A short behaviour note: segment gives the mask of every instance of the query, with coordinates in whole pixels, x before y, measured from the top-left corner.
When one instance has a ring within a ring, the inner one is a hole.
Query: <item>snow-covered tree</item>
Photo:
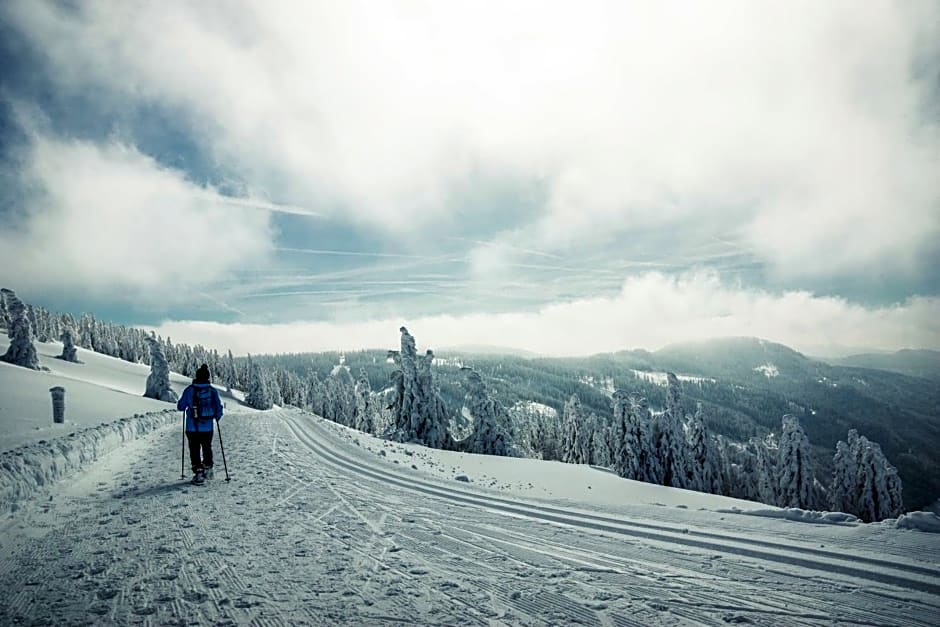
[[[777,466],[778,474],[777,505],[781,507],[791,507],[810,509],[814,507],[814,468],[809,441],[801,425],[795,416],[788,414],[783,417],[781,436],[779,442]]]
[[[447,431],[448,419],[446,407],[433,383],[431,368],[434,356],[432,351],[428,350],[424,356],[417,356],[414,338],[404,326],[400,328],[401,336],[401,352],[389,351],[389,357],[399,367],[397,372],[392,374],[393,398],[389,406],[395,416],[395,437],[407,441],[414,441],[433,448],[447,448],[451,440]]]
[[[642,465],[641,456],[645,457],[644,450],[645,440],[639,407],[639,399],[620,390],[616,390],[613,397],[612,452],[612,468],[620,476],[630,479],[645,480],[646,476],[645,469],[641,470]]]
[[[74,344],[74,331],[70,328],[66,327],[61,333],[60,340],[63,344],[63,351],[59,358],[68,361],[77,363],[79,361],[77,357],[77,349]]]
[[[588,423],[590,426],[590,463],[594,465],[606,468],[611,467],[613,458],[612,451],[611,427],[600,417],[592,413],[589,418]]]
[[[374,433],[375,429],[374,408],[374,402],[372,396],[371,385],[367,374],[364,368],[361,368],[359,377],[356,383],[355,390],[356,402],[354,416],[354,428],[366,433]]]
[[[671,371],[667,376],[666,410],[654,418],[652,432],[652,442],[654,453],[654,463],[651,475],[656,475],[659,483],[663,485],[682,488],[686,487],[686,469],[689,464],[688,446],[683,428],[684,412],[682,407],[679,380]]]
[[[689,438],[690,458],[686,473],[687,488],[707,493],[718,494],[722,493],[722,475],[720,465],[720,456],[715,442],[709,435],[706,427],[702,405],[700,403],[689,424]]]
[[[152,334],[147,339],[150,351],[150,361],[151,371],[146,383],[145,397],[152,398],[166,402],[177,402],[177,396],[175,392],[170,386],[169,377],[170,371],[169,366],[163,353],[161,342]]]
[[[563,462],[577,464],[590,463],[590,452],[591,434],[587,427],[581,403],[577,394],[573,394],[565,405],[562,418],[561,451]]]
[[[848,443],[841,441],[837,443],[834,465],[833,483],[830,489],[830,504],[833,509],[853,514],[867,522],[871,522],[899,516],[903,511],[902,484],[896,469],[889,463],[883,454],[879,445],[870,441],[853,429],[848,433]]]
[[[10,329],[12,320],[8,308],[6,301],[6,290],[0,290],[0,326],[7,330],[8,336]]]
[[[508,414],[500,403],[491,397],[479,373],[471,368],[465,367],[461,369],[465,374],[467,391],[465,402],[473,422],[473,429],[470,437],[462,442],[462,449],[472,453],[507,456],[513,454],[513,446],[507,425],[509,421]]]
[[[775,462],[777,458],[775,439],[771,436],[764,440],[753,438],[749,442],[751,450],[755,457],[755,462],[753,471],[754,483],[754,494],[751,498],[770,505],[776,505],[778,501],[778,491],[777,470]]]
[[[273,406],[273,401],[268,386],[267,376],[260,363],[252,362],[251,356],[248,354],[248,371],[249,383],[245,401],[247,405],[256,409],[263,410],[271,409]]]
[[[0,359],[5,362],[35,370],[40,370],[38,355],[33,342],[33,335],[26,307],[12,290],[4,288],[0,292],[6,305],[10,318],[8,332],[10,343],[6,352]]]

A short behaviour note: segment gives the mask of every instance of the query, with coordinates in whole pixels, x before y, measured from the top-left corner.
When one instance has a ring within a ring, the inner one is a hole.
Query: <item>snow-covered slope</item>
[[[648,625],[752,623],[769,625],[834,623],[936,625],[940,610],[940,536],[886,525],[812,524],[763,515],[745,516],[733,512],[762,505],[620,480],[600,469],[547,462],[462,455],[384,442],[295,410],[254,411],[230,401],[221,424],[231,482],[225,482],[218,437],[216,479],[200,489],[180,480],[181,433],[176,423],[133,438],[25,502],[0,524],[0,623],[72,624],[528,624]],[[6,368],[0,372],[4,395],[17,395]],[[84,395],[75,395],[75,410],[88,410]],[[23,377],[46,380],[51,374],[24,371]],[[89,358],[86,373],[98,370]]]
[[[62,352],[62,344],[57,342],[43,343],[35,342],[41,366],[49,370],[37,372],[0,362],[0,450],[5,450],[31,442],[67,434],[79,428],[94,426],[138,413],[161,411],[167,408],[169,404],[142,397],[150,367],[132,363],[78,348],[78,357],[82,363],[72,363],[54,358]],[[61,386],[66,389],[66,423],[53,425],[50,387]],[[189,379],[173,374],[170,382],[178,393],[189,383]],[[6,351],[10,341],[5,334],[0,334],[0,354]]]

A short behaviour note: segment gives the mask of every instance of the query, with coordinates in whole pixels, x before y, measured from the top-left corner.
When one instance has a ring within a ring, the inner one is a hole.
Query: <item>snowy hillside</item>
[[[35,493],[7,496],[18,500],[0,530],[0,624],[30,623],[161,624],[567,624],[616,625],[757,623],[766,625],[836,623],[936,625],[940,616],[940,535],[895,527],[893,523],[862,525],[844,517],[780,510],[751,502],[628,481],[589,466],[455,453],[387,442],[290,408],[258,412],[227,398],[222,433],[231,482],[225,482],[217,439],[217,477],[201,488],[180,480],[180,427],[173,406],[142,398],[147,368],[80,351],[84,365],[55,363],[56,344],[39,345],[41,361],[51,372],[34,372],[0,363],[0,415],[7,478],[14,458],[39,461],[15,466],[34,479],[62,476],[57,467],[67,459],[75,470],[56,484],[38,480]],[[68,423],[52,428],[48,388],[59,383],[68,389]],[[113,447],[84,447],[126,416]],[[913,517],[915,526],[927,527],[933,518]],[[178,392],[188,381],[174,377]]]

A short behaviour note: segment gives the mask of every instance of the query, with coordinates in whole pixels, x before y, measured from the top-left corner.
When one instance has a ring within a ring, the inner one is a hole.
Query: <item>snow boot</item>
[[[206,466],[204,470],[205,478],[208,479],[212,479],[214,475],[213,468],[212,466]]]
[[[195,472],[191,482],[194,485],[203,485],[206,480],[206,473],[204,469],[200,468]]]

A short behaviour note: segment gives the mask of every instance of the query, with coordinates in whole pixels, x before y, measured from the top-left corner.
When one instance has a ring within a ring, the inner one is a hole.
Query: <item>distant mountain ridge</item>
[[[843,358],[827,360],[834,365],[868,368],[883,370],[940,381],[940,351],[925,349],[904,349],[891,353],[866,353],[848,356]]]

